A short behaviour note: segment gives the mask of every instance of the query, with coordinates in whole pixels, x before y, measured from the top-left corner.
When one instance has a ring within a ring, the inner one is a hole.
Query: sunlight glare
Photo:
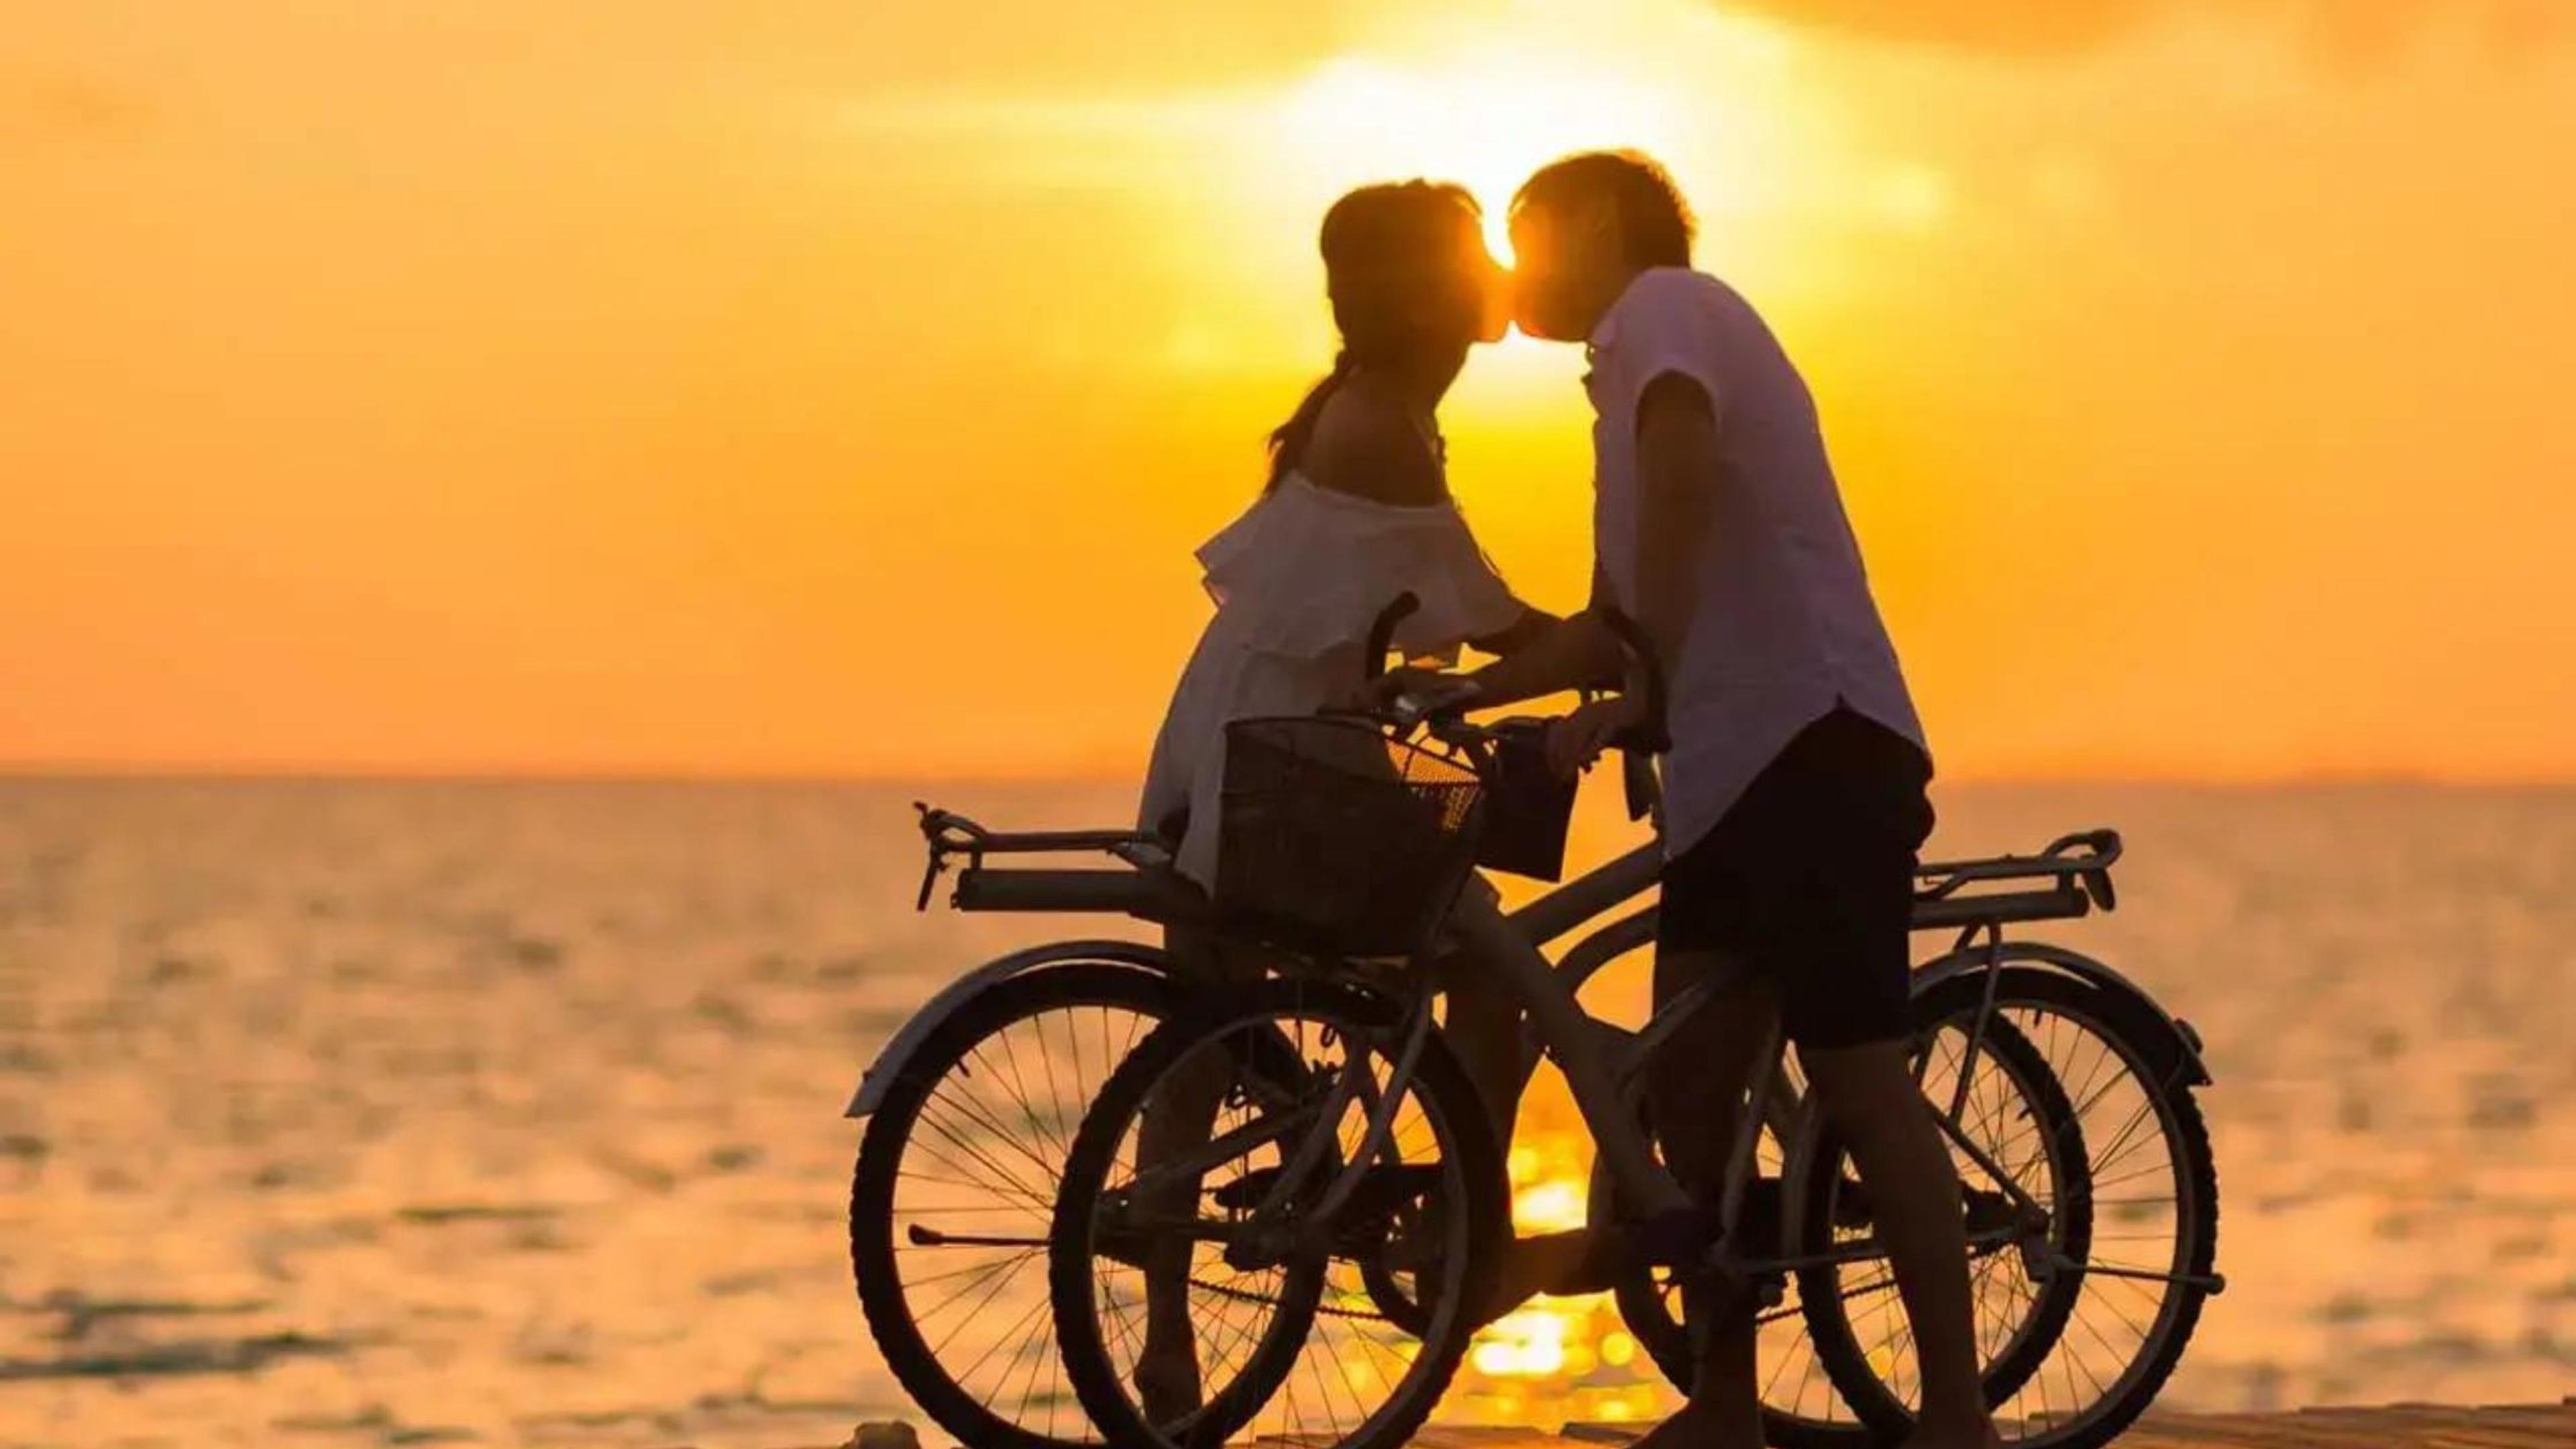
[[[1555,1180],[1540,1183],[1517,1192],[1512,1206],[1516,1226],[1527,1231],[1546,1233],[1583,1227],[1588,1220],[1586,1184],[1579,1181]]]
[[[1487,1326],[1472,1351],[1470,1362],[1478,1372],[1495,1377],[1550,1377],[1566,1367],[1569,1326],[1565,1316],[1542,1309],[1525,1309],[1506,1315]]]
[[[1487,241],[1498,260],[1511,261],[1506,226],[1510,196],[1535,168],[1573,151],[1626,145],[1668,155],[1683,143],[1682,109],[1666,90],[1642,79],[1513,53],[1474,55],[1424,67],[1350,58],[1327,64],[1291,94],[1283,118],[1286,142],[1306,164],[1325,171],[1336,188],[1381,179],[1418,176],[1464,183],[1484,206]]]

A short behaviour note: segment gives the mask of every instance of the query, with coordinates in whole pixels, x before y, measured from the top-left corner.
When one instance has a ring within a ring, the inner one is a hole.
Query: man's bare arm
[[[1619,648],[1616,639],[1590,610],[1556,622],[1513,652],[1469,676],[1475,688],[1474,705],[1479,708],[1503,705],[1579,687],[1595,686],[1618,675]]]

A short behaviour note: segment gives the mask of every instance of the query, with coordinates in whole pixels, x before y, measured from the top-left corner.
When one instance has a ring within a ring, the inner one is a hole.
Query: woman
[[[1505,325],[1504,275],[1485,249],[1478,205],[1462,187],[1416,181],[1360,188],[1337,201],[1322,222],[1320,245],[1341,349],[1331,370],[1271,435],[1269,477],[1257,502],[1197,552],[1218,607],[1185,668],[1155,746],[1140,811],[1143,825],[1174,842],[1176,868],[1204,886],[1215,882],[1225,724],[1241,717],[1306,715],[1349,697],[1363,678],[1367,629],[1392,598],[1410,591],[1421,607],[1398,626],[1394,642],[1408,657],[1450,652],[1463,642],[1504,653],[1553,620],[1517,599],[1485,560],[1448,489],[1437,411],[1475,343],[1499,340]],[[1153,1423],[1171,1424],[1197,1406],[1202,1392],[1185,1282],[1190,1244],[1181,1241],[1147,1254],[1148,1328],[1135,1373],[1140,1405]],[[1499,1135],[1507,1139],[1520,1077],[1516,1011],[1489,992],[1451,997],[1446,1033],[1485,1096]],[[1224,1082],[1219,1068],[1213,1081],[1177,1076],[1144,1116],[1138,1151],[1148,1161],[1206,1141]],[[1203,971],[1258,970],[1225,962],[1213,941],[1175,931],[1174,955]]]

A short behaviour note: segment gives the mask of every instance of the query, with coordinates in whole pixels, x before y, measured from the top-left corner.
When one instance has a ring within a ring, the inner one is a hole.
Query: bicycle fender
[[[1999,965],[2038,965],[2075,978],[2133,1005],[2140,1020],[2158,1028],[2155,1038],[2138,1044],[2159,1059],[2155,1065],[2170,1079],[2191,1086],[2208,1085],[2212,1080],[2202,1056],[2201,1036],[2188,1022],[2169,1013],[2142,988],[2107,964],[2073,951],[2041,942],[2005,940],[1998,949],[1981,944],[1956,949],[1926,964],[1915,973],[1913,989],[1918,995],[1951,979],[1985,970],[1990,960]]]
[[[972,1000],[1003,982],[1056,965],[1072,963],[1121,965],[1156,974],[1170,974],[1170,958],[1161,948],[1133,941],[1086,940],[1049,943],[1008,954],[971,970],[938,992],[885,1043],[863,1075],[842,1116],[861,1120],[878,1109],[887,1090],[922,1043]]]

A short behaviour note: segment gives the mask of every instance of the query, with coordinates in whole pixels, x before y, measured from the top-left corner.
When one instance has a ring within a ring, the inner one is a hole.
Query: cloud
[[[2306,41],[2319,58],[2336,64],[2382,59],[2438,25],[2467,23],[2497,57],[2512,56],[2566,31],[2568,6],[2556,0],[2035,0],[1714,0],[1722,10],[1765,15],[1795,25],[1860,34],[1894,42],[1994,54],[2043,56],[2088,51],[2168,18],[2197,15],[2276,22]]]

